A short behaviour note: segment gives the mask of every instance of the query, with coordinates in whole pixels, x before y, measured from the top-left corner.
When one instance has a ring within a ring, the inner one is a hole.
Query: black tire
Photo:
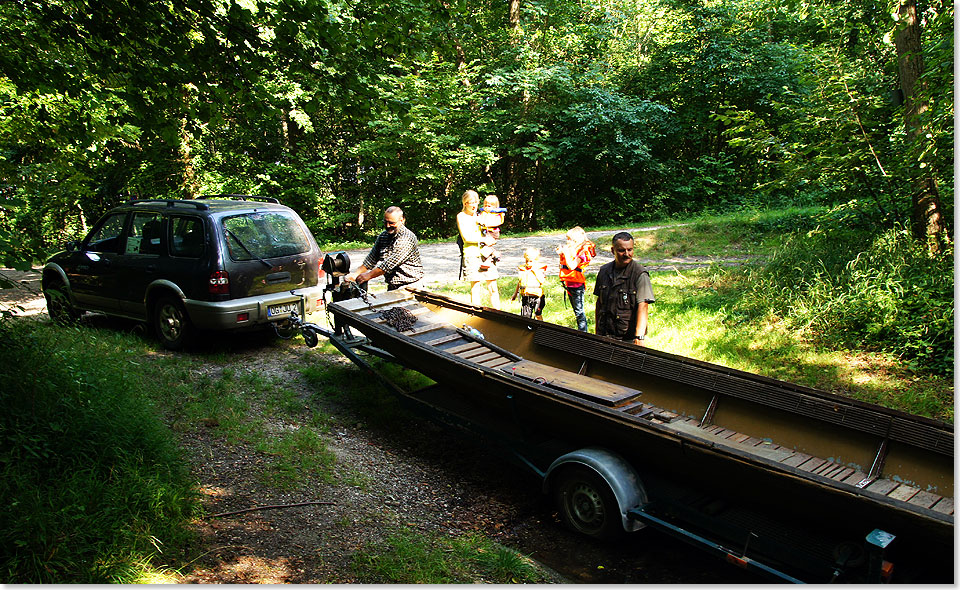
[[[66,325],[76,323],[83,313],[74,307],[70,301],[66,286],[63,280],[58,277],[47,281],[43,288],[43,292],[48,313],[52,320],[60,324]]]
[[[170,296],[162,296],[156,302],[153,309],[152,322],[155,334],[165,349],[172,350],[181,350],[191,341],[193,334],[193,328],[182,302],[177,298]]]
[[[576,532],[598,539],[612,539],[618,537],[624,533],[621,515],[615,496],[606,481],[594,470],[580,465],[569,465],[556,475],[557,479],[554,489],[554,497],[565,525]]]

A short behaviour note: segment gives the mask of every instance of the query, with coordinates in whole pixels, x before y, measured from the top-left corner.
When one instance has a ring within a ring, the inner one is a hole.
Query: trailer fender
[[[609,450],[599,447],[588,447],[565,454],[554,460],[544,475],[543,492],[550,493],[556,482],[556,475],[564,466],[579,465],[595,471],[608,485],[617,502],[624,530],[628,532],[633,532],[645,527],[644,523],[627,517],[628,511],[646,505],[648,501],[646,492],[637,472],[629,462],[619,455]]]

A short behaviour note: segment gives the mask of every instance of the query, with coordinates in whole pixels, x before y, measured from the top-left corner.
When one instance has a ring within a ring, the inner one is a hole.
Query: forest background
[[[0,22],[8,33],[0,57],[0,264],[25,269],[84,233],[104,210],[130,198],[190,198],[206,194],[233,193],[273,196],[300,212],[321,243],[365,241],[377,232],[384,206],[401,205],[421,239],[450,238],[464,188],[497,194],[510,212],[508,232],[629,223],[776,208],[813,208],[824,212],[811,223],[784,227],[790,247],[773,260],[768,275],[749,277],[761,300],[775,301],[782,316],[803,316],[850,346],[888,350],[914,366],[949,376],[953,371],[953,3],[855,0],[506,0],[499,2],[455,0],[164,0],[12,0],[0,4]]]

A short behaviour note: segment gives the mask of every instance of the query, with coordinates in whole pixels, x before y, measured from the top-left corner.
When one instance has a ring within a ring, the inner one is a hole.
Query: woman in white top
[[[483,291],[489,292],[490,307],[500,309],[499,293],[497,284],[498,274],[497,267],[493,265],[481,271],[481,259],[480,244],[492,244],[496,240],[483,236],[479,226],[477,214],[479,203],[479,194],[473,190],[468,190],[463,193],[462,200],[462,211],[457,214],[457,222],[459,233],[464,244],[463,249],[462,269],[463,279],[471,283],[471,303],[475,305],[482,305]]]

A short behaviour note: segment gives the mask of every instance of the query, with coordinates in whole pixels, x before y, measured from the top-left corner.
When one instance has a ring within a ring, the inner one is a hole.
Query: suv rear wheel
[[[177,298],[170,296],[162,296],[156,302],[152,316],[154,330],[162,345],[169,350],[180,350],[187,344],[193,333],[193,328],[183,305]]]

